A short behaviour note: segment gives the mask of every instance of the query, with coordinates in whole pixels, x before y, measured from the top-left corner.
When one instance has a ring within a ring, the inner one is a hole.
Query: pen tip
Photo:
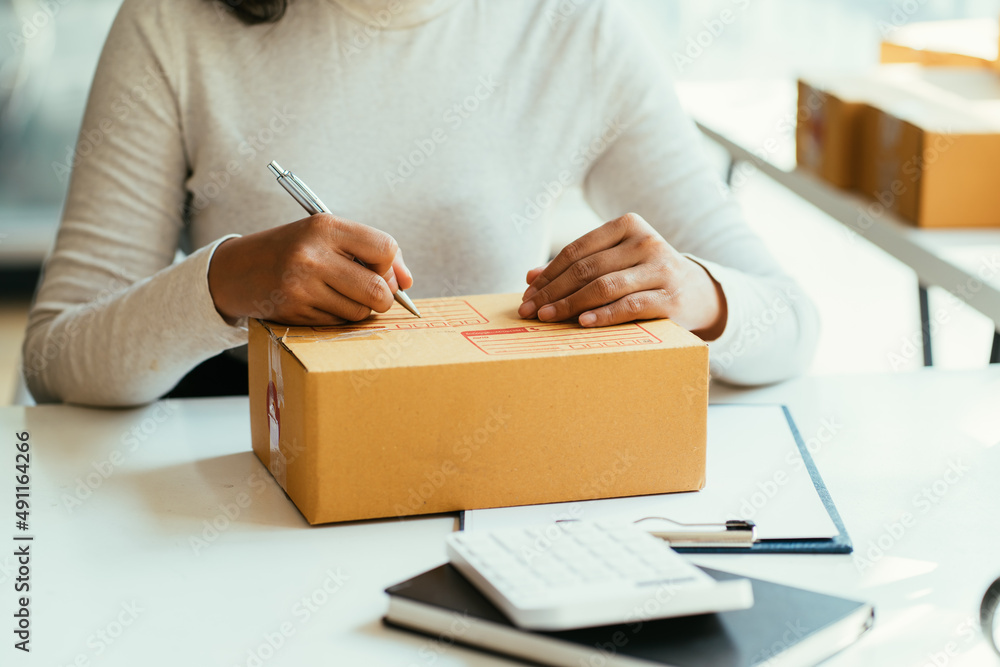
[[[269,170],[277,176],[280,176],[284,171],[277,162],[272,160],[268,165]]]

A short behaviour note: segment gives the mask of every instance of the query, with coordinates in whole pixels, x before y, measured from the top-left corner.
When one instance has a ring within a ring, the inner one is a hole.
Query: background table
[[[731,159],[729,177],[738,184],[743,168],[756,169],[842,224],[848,233],[875,245],[911,268],[917,274],[923,328],[925,365],[932,365],[927,288],[934,285],[945,289],[991,319],[996,329],[1000,327],[1000,229],[920,229],[890,213],[873,214],[870,208],[873,201],[856,193],[834,187],[806,170],[796,167],[795,151],[796,87],[793,81],[770,80],[729,82],[687,82],[676,85],[683,103],[706,137],[720,146]],[[1000,362],[1000,333],[995,333],[990,362]]]
[[[15,652],[9,633],[0,652],[3,665],[250,665],[507,665],[509,661],[381,626],[385,587],[443,562],[443,536],[455,527],[454,515],[309,527],[250,451],[247,399],[203,399],[160,403],[139,410],[111,411],[59,406],[0,409],[7,472],[0,475],[0,507],[7,507],[1,539],[13,545],[13,433],[28,429],[32,446],[32,655]],[[832,661],[832,665],[921,665],[953,644],[949,665],[983,664],[991,655],[974,622],[980,596],[1000,570],[998,524],[1000,453],[1000,367],[971,372],[924,371],[901,375],[810,378],[753,391],[713,386],[714,402],[788,403],[865,564],[850,555],[706,555],[693,558],[696,563],[874,602],[878,615],[874,631]],[[12,547],[2,546],[0,554],[0,614],[10,622],[14,604]],[[901,534],[894,526],[906,511],[914,518]],[[937,499],[920,503],[922,488]],[[781,502],[780,489],[769,502]]]

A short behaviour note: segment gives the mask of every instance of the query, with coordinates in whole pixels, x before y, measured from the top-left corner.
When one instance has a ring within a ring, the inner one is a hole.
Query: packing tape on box
[[[332,342],[355,339],[380,339],[383,337],[379,334],[388,331],[383,328],[369,328],[363,329],[346,331],[342,333],[333,335],[328,334],[320,336],[318,335],[305,335],[283,336],[282,341],[293,338],[296,343],[305,342]]]
[[[281,364],[281,350],[278,339],[272,331],[268,347],[268,360],[270,380],[268,388],[268,417],[269,439],[270,463],[269,467],[273,476],[282,488],[286,488],[286,460],[280,448],[280,431],[281,411],[284,405],[283,382]]]

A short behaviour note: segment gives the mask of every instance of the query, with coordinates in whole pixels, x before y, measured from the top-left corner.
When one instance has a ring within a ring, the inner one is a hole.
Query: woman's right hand
[[[256,317],[293,325],[318,326],[365,319],[373,311],[384,312],[392,306],[395,291],[411,287],[413,281],[396,242],[390,235],[368,226],[328,214],[317,214],[301,220],[245,236],[226,240],[217,247],[210,265],[208,279],[210,289],[217,311],[230,323],[244,317]],[[367,269],[353,261],[353,256],[365,262]]]

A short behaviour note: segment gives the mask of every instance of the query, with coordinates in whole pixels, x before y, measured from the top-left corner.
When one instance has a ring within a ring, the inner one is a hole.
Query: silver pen
[[[275,174],[280,185],[311,215],[322,213],[332,213],[329,209],[309,187],[290,171],[284,169],[275,161],[271,161],[268,166],[271,172]],[[421,317],[420,312],[402,289],[398,289],[394,296],[396,302],[417,317]],[[366,263],[354,256],[354,261],[363,267],[367,268]]]

